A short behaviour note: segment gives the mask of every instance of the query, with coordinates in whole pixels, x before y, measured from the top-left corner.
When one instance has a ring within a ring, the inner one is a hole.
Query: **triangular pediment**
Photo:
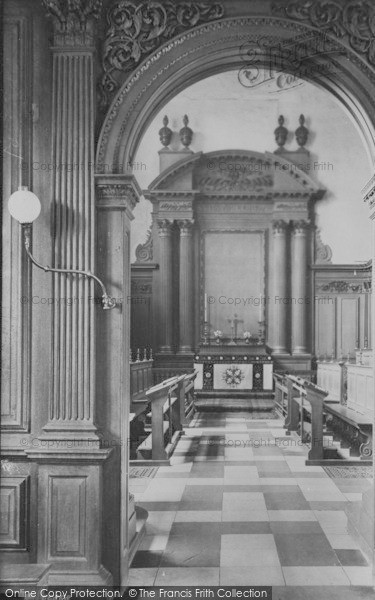
[[[293,195],[310,195],[322,190],[320,186],[305,172],[309,165],[307,160],[299,166],[281,155],[267,152],[263,153],[244,150],[223,150],[207,153],[196,153],[177,161],[165,170],[149,186],[149,192],[164,191],[189,192],[193,191],[205,195],[244,195],[286,193]]]

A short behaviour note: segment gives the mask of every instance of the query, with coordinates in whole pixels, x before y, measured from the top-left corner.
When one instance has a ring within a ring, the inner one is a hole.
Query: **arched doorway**
[[[109,109],[100,134],[97,151],[96,180],[99,192],[98,209],[111,215],[107,220],[100,219],[98,267],[113,275],[113,282],[126,296],[129,289],[130,262],[129,257],[129,234],[132,208],[140,192],[134,176],[125,174],[125,166],[133,161],[137,147],[144,131],[154,116],[166,102],[178,92],[193,83],[215,73],[243,66],[247,46],[256,43],[258,49],[256,66],[269,66],[270,48],[279,61],[278,69],[290,71],[290,46],[294,49],[297,62],[303,65],[303,77],[320,85],[345,106],[357,123],[372,161],[375,157],[374,138],[375,124],[370,115],[374,112],[372,87],[375,92],[375,79],[371,68],[346,46],[336,39],[320,35],[319,29],[285,19],[257,17],[242,17],[222,20],[198,27],[192,31],[174,38],[151,55],[135,70],[123,84]],[[108,346],[107,360],[100,367],[99,395],[102,386],[108,385],[109,374],[102,378],[103,372],[114,356],[122,356],[123,362],[127,365],[127,349],[129,345],[129,306],[123,303],[123,313],[112,316],[99,326]],[[122,451],[122,551],[128,545],[127,521],[127,451],[125,447]],[[110,385],[119,388],[122,397],[129,398],[127,372],[121,370],[113,374]],[[127,437],[127,406],[121,408],[121,419],[124,424],[123,439]],[[113,233],[109,241],[103,234],[109,227]],[[108,212],[109,204],[115,211]],[[335,67],[329,72],[330,64]],[[124,563],[123,574],[127,571]]]

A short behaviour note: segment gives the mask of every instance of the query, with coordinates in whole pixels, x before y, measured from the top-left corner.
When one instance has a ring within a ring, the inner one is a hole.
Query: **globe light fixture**
[[[42,265],[35,259],[31,252],[31,241],[32,223],[36,220],[40,213],[41,209],[41,204],[39,198],[26,187],[21,185],[18,190],[11,195],[8,202],[8,208],[12,217],[20,223],[23,233],[25,250],[28,257],[35,266],[47,272],[66,274],[79,275],[95,280],[102,290],[102,309],[107,310],[116,307],[116,301],[109,296],[103,283],[99,278],[89,271],[72,269],[54,268]]]

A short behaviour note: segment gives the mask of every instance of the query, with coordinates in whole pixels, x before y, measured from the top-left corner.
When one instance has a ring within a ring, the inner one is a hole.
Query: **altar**
[[[273,363],[271,355],[267,351],[266,346],[226,345],[202,345],[194,358],[194,368],[197,372],[195,383],[195,389],[200,397],[204,396],[209,397],[224,395],[228,397],[255,397],[271,394],[273,389]]]

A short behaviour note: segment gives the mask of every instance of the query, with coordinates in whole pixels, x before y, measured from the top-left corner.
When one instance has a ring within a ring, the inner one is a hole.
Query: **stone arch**
[[[147,57],[127,78],[114,98],[105,118],[98,141],[96,161],[96,173],[123,173],[123,166],[133,161],[140,139],[154,116],[168,100],[187,87],[198,81],[216,73],[242,67],[246,62],[241,49],[250,41],[259,43],[259,52],[256,58],[256,66],[269,66],[269,48],[276,49],[275,57],[278,62],[278,70],[291,71],[290,46],[301,65],[295,73],[301,77],[326,89],[350,112],[362,135],[371,160],[375,164],[375,71],[367,62],[340,39],[328,34],[323,35],[319,29],[290,19],[271,17],[238,17],[224,19],[205,24],[173,38]],[[321,45],[319,50],[317,39]]]

